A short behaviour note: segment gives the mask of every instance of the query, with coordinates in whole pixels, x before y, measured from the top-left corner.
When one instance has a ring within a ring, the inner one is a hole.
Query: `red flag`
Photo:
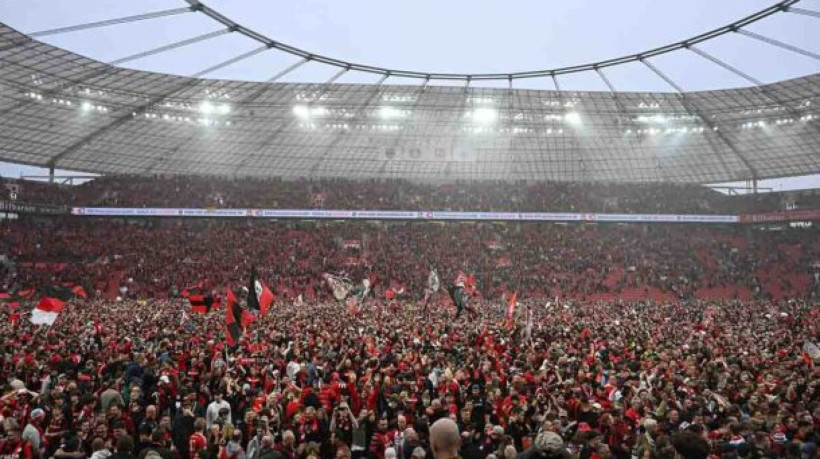
[[[41,311],[59,313],[65,308],[66,302],[57,298],[49,297],[43,297],[40,302],[35,308]]]
[[[71,290],[75,295],[84,299],[85,299],[89,298],[86,292],[82,286],[74,286]]]

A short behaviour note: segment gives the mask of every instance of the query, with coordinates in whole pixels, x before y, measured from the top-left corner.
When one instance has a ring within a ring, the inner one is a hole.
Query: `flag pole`
[[[226,366],[226,370],[229,371],[230,371],[230,367],[228,355],[228,345],[224,346],[224,350]]]

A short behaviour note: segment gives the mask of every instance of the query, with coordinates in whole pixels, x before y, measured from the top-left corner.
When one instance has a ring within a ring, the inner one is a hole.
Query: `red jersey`
[[[196,432],[189,437],[189,451],[190,459],[195,459],[198,452],[207,449],[207,439],[201,432]]]

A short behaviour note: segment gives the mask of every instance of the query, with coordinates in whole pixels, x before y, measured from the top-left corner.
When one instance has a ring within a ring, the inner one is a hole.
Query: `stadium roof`
[[[405,77],[418,77],[418,85],[395,86],[386,81],[401,71],[384,68],[359,68],[357,64],[317,56],[258,34],[191,0],[191,8],[168,10],[167,15],[193,10],[216,20],[226,28],[104,64],[39,41],[0,24],[0,159],[27,164],[100,173],[145,173],[212,174],[232,176],[395,177],[414,179],[487,179],[713,182],[820,173],[820,74],[766,85],[699,47],[700,37],[634,55],[585,65],[577,70],[597,74],[611,90],[606,92],[514,89],[513,80],[532,73],[484,75],[457,74],[430,76],[451,81],[455,86],[434,86],[425,73],[404,72]],[[262,47],[200,72],[195,78],[120,68],[124,63],[235,31],[260,42]],[[339,72],[326,83],[247,82],[201,78],[212,71],[271,48],[296,54],[302,59],[339,67]],[[687,93],[652,60],[656,52],[673,52],[690,51],[756,85],[746,88]],[[676,92],[617,92],[605,74],[609,66],[629,61],[641,63]],[[819,55],[745,30],[749,17],[703,36],[739,32],[820,62]],[[373,72],[380,76],[378,84],[337,84],[335,79],[349,71]],[[509,81],[509,88],[480,88],[470,84],[485,77]],[[791,8],[795,0],[782,2],[751,17],[753,21]],[[555,81],[569,69],[534,70]]]

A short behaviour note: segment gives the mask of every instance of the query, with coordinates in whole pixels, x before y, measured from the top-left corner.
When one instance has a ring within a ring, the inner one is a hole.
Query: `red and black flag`
[[[226,340],[229,345],[233,346],[237,344],[241,338],[243,330],[249,324],[255,320],[255,317],[245,309],[242,305],[237,302],[236,296],[232,290],[228,289],[226,295]]]
[[[181,297],[186,298],[192,295],[203,294],[209,289],[207,287],[208,279],[200,281],[194,285],[183,289],[179,293]]]
[[[188,295],[188,299],[191,305],[194,312],[199,313],[206,314],[210,312],[216,302],[213,295],[209,292],[205,293],[192,293]]]
[[[248,295],[247,299],[248,309],[264,316],[275,298],[274,294],[271,291],[260,279],[259,281],[258,273],[255,267],[253,267],[251,273],[248,291]]]
[[[80,286],[73,286],[54,285],[50,286],[46,286],[42,291],[43,298],[55,299],[64,303],[75,297],[87,298],[87,295],[84,289]]]

